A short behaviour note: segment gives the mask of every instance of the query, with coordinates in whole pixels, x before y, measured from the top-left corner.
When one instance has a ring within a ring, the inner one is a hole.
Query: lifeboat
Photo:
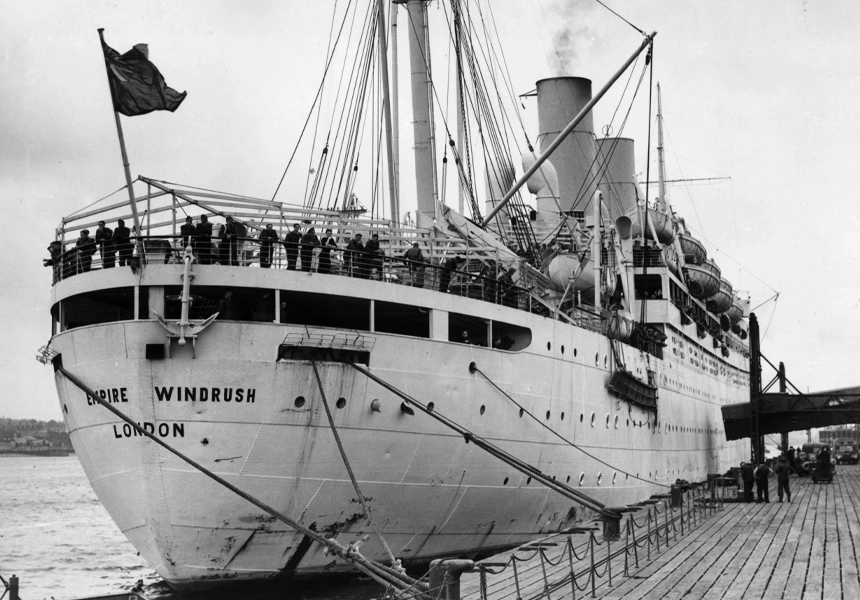
[[[711,297],[717,294],[720,289],[720,269],[713,261],[707,260],[699,266],[689,264],[684,267],[684,271],[689,292],[696,299],[703,300]]]
[[[715,314],[723,314],[731,308],[733,299],[733,292],[731,282],[721,277],[719,291],[707,300],[707,310]]]
[[[744,315],[744,310],[740,299],[739,299],[737,295],[733,296],[733,300],[731,308],[726,311],[726,315],[727,315],[733,325],[739,323],[743,319]]]
[[[701,265],[707,258],[707,252],[703,245],[697,239],[686,233],[680,233],[678,236],[685,259],[686,262],[696,265]]]
[[[590,257],[591,252],[586,252],[584,259],[580,260],[580,255],[575,253],[559,254],[552,259],[547,268],[547,273],[553,282],[559,289],[564,290],[572,281],[572,292],[579,292],[584,300],[593,300],[595,279],[593,264]]]
[[[675,237],[674,225],[670,216],[666,213],[649,208],[648,215],[652,223],[659,242],[665,245],[673,244]],[[624,214],[633,222],[632,237],[639,237],[643,235],[643,229],[639,221],[640,213],[644,221],[645,208],[634,207]],[[644,229],[644,237],[653,240],[653,236],[651,232],[651,228],[646,225]]]
[[[662,252],[662,261],[675,276],[679,278],[681,277],[680,269],[676,255],[670,246],[664,246]]]

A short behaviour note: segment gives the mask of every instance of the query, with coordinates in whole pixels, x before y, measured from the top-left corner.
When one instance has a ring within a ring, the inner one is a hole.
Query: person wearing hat
[[[337,242],[333,234],[332,229],[325,229],[325,235],[320,239],[321,247],[319,258],[318,272],[324,274],[329,274],[331,271],[331,253],[332,249],[337,249]]]
[[[344,258],[346,263],[347,273],[354,277],[361,278],[365,278],[363,271],[363,259],[365,251],[361,233],[356,233],[347,246]]]
[[[373,233],[371,241],[368,242],[365,248],[367,265],[367,276],[372,279],[374,276],[374,271],[378,271],[378,279],[382,281],[383,262],[384,252],[380,247],[378,233]]]
[[[301,270],[309,273],[312,269],[312,264],[314,249],[321,245],[319,239],[315,233],[315,228],[311,227],[301,239],[300,255],[301,261]]]
[[[95,234],[95,244],[99,247],[103,268],[113,268],[115,265],[115,255],[116,251],[114,245],[112,237],[112,229],[105,227],[105,221],[99,221],[97,230]]]
[[[232,216],[227,216],[225,224],[220,227],[219,232],[219,236],[222,240],[220,245],[221,263],[225,265],[238,265],[238,247],[237,230]]]
[[[208,223],[208,216],[204,214],[200,216],[200,220],[195,229],[195,251],[198,256],[198,260],[200,264],[208,265],[212,263],[212,223]]]
[[[184,251],[184,248],[192,244],[196,234],[196,228],[193,223],[193,220],[191,216],[187,216],[185,220],[185,224],[182,225],[180,229],[181,237],[181,247]]]
[[[260,264],[261,268],[269,268],[272,262],[273,251],[275,242],[280,241],[277,232],[273,230],[273,226],[270,222],[259,235],[260,245]]]
[[[92,257],[96,250],[96,245],[94,240],[89,237],[89,230],[82,230],[79,238],[76,243],[77,257],[78,257],[76,273],[81,273],[90,271],[92,262]]]
[[[113,231],[112,239],[114,246],[118,253],[119,266],[124,266],[129,265],[132,257],[133,247],[130,241],[131,230],[125,226],[123,219],[118,219],[116,228]]]
[[[287,260],[287,270],[296,270],[296,264],[299,252],[302,236],[299,223],[295,223],[292,230],[285,235],[283,243],[286,252]]]

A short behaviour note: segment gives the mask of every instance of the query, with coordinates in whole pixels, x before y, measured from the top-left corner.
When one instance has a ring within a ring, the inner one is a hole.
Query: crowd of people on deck
[[[386,255],[380,244],[379,234],[374,232],[366,243],[362,233],[356,232],[344,247],[340,247],[332,229],[327,228],[322,237],[318,237],[313,226],[302,232],[301,223],[294,223],[282,240],[270,222],[257,236],[259,247],[259,267],[268,269],[273,267],[277,245],[283,245],[286,270],[333,274],[333,252],[342,253],[343,261],[338,273],[362,279],[385,279],[384,266]],[[93,238],[85,228],[73,247],[64,252],[62,242],[52,242],[48,248],[51,258],[44,261],[45,266],[54,266],[54,280],[90,271],[97,251],[100,255],[102,269],[131,265],[135,248],[130,230],[120,218],[113,229],[100,220]],[[249,236],[246,226],[228,215],[217,231],[216,243],[213,239],[214,227],[204,213],[196,224],[191,216],[186,217],[185,222],[180,228],[181,248],[191,248],[195,260],[202,265],[215,264],[237,266],[251,263],[241,248]],[[510,304],[515,301],[516,288],[513,278],[516,268],[496,270],[486,264],[478,275],[464,273],[468,262],[464,256],[454,255],[443,260],[436,268],[439,291],[448,292],[455,277],[461,275],[468,280],[482,280],[481,293],[485,300]],[[406,265],[410,286],[425,287],[425,270],[432,264],[424,255],[417,241],[396,259]],[[168,263],[175,251],[167,239],[149,238],[143,242],[143,251],[150,255],[156,252]]]

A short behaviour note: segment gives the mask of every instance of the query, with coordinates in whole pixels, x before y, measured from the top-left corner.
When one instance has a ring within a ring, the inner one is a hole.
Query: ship
[[[362,205],[359,187],[333,184],[322,179],[341,149],[326,147],[303,203],[292,204],[139,176],[130,201],[112,198],[62,218],[52,249],[52,337],[40,356],[53,365],[60,407],[77,456],[97,496],[124,535],[170,586],[194,591],[231,584],[321,577],[354,571],[355,565],[226,488],[146,436],[155,438],[306,528],[383,564],[424,565],[435,558],[486,556],[594,518],[595,511],[571,499],[577,494],[607,508],[625,506],[667,491],[675,482],[698,482],[741,462],[747,445],[725,440],[720,408],[748,397],[747,297],[740,296],[670,204],[663,184],[655,199],[635,174],[634,140],[621,136],[598,138],[594,133],[592,81],[570,76],[541,79],[536,86],[540,135],[514,159],[494,147],[484,168],[484,195],[469,165],[468,142],[436,139],[425,37],[413,26],[410,36],[418,211],[401,221],[394,192],[388,216]],[[130,237],[98,245],[80,232],[121,220],[135,225]],[[439,181],[448,164],[464,190],[459,211],[445,204]],[[465,56],[478,57],[456,2],[447,3]],[[426,1],[408,0],[399,8],[414,23],[426,23]],[[463,80],[461,98],[493,93]],[[396,155],[397,129],[375,153]],[[648,54],[653,37],[648,35],[625,66]],[[309,237],[311,229],[333,243],[326,251]],[[283,241],[294,226],[306,238],[292,245]],[[384,192],[394,179],[382,177],[374,184]],[[214,226],[210,234],[198,227],[204,215]],[[267,228],[279,235],[277,243],[259,236]],[[390,124],[382,107],[376,122]],[[660,182],[664,181],[660,128]]]

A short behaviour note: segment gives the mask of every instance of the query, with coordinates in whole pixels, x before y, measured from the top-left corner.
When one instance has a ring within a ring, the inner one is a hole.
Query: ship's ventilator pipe
[[[148,438],[207,476],[260,509],[313,540],[329,548],[332,554],[354,565],[361,571],[385,587],[393,587],[400,590],[408,589],[426,591],[427,585],[382,564],[361,555],[354,546],[345,547],[332,539],[328,539],[247,493],[180,452],[144,429],[130,418],[104,400],[95,392],[62,366],[61,354],[53,358],[54,371],[60,373],[89,397],[110,411],[143,436]],[[424,595],[419,591],[418,596]]]
[[[609,509],[602,503],[544,474],[535,467],[517,458],[480,437],[434,410],[430,409],[426,406],[363,368],[353,363],[347,363],[353,368],[396,395],[405,401],[463,436],[467,443],[471,442],[514,468],[582,506],[595,512],[606,518],[616,519],[620,516],[615,510]]]

